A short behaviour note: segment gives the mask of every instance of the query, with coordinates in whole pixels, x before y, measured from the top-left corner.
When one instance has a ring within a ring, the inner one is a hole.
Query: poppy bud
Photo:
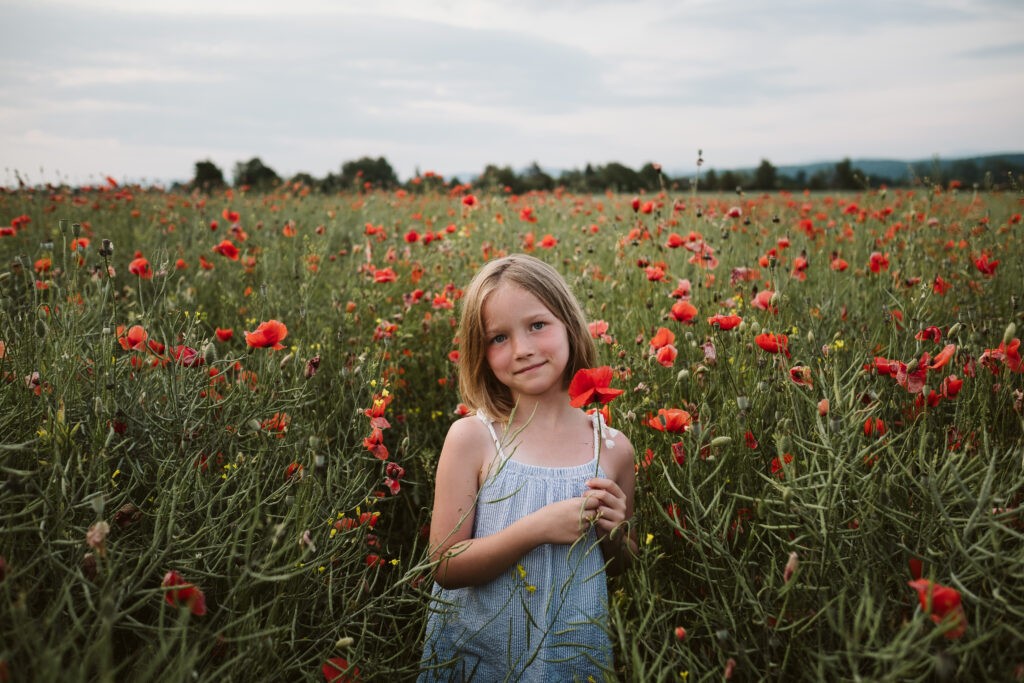
[[[685,627],[679,626],[674,629],[674,634],[677,641],[683,641],[686,637],[687,633]]]
[[[958,335],[958,334],[962,328],[962,324],[958,322],[949,328],[948,333],[947,331],[947,336],[952,337]]]
[[[202,349],[202,356],[206,363],[211,364],[217,361],[217,355],[215,347],[212,342],[208,342]]]
[[[95,555],[91,552],[87,552],[82,559],[81,566],[83,575],[90,580],[95,580],[97,573],[97,561]]]
[[[1011,321],[1007,326],[1004,332],[1002,340],[1004,344],[1009,344],[1014,337],[1016,333],[1016,324]]]
[[[719,436],[711,440],[710,445],[713,447],[725,446],[731,443],[732,439],[730,436]]]

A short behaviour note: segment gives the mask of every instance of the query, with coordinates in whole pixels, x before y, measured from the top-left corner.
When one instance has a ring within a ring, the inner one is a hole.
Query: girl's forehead
[[[486,323],[489,318],[507,317],[525,313],[535,313],[537,308],[541,308],[550,313],[550,309],[535,293],[515,283],[503,282],[493,289],[484,299],[481,311]]]

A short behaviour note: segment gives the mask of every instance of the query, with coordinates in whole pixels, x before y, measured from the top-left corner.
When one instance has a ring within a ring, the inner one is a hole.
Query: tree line
[[[578,193],[603,193],[607,191],[623,193],[654,192],[666,189],[722,192],[745,191],[861,190],[882,186],[896,187],[922,183],[943,185],[956,184],[967,187],[979,185],[989,186],[1024,185],[1024,167],[996,158],[979,161],[966,159],[942,166],[935,164],[930,168],[911,168],[914,174],[910,180],[870,176],[854,166],[848,157],[830,166],[821,167],[812,173],[800,171],[793,175],[784,174],[766,158],[752,171],[710,169],[703,173],[673,177],[665,173],[659,165],[649,162],[637,170],[617,162],[562,171],[555,177],[535,163],[518,172],[507,166],[487,165],[479,176],[465,179],[477,190],[521,194],[534,191],[550,191],[561,188]],[[257,191],[270,191],[286,186],[327,194],[349,191],[388,190],[404,189],[413,193],[453,187],[462,183],[459,178],[446,179],[432,172],[419,173],[403,183],[385,157],[366,157],[342,163],[340,172],[317,178],[308,173],[299,173],[285,180],[258,158],[234,164],[233,187],[244,187]],[[196,162],[194,178],[188,183],[177,185],[178,189],[217,190],[228,186],[223,171],[210,160]]]

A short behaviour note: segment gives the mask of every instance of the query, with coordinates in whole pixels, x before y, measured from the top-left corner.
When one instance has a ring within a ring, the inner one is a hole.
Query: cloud
[[[0,40],[0,123],[13,142],[30,130],[63,143],[4,147],[4,165],[89,168],[111,157],[84,158],[98,140],[115,141],[125,168],[153,177],[179,177],[193,170],[179,149],[226,166],[257,156],[284,175],[301,169],[320,175],[360,156],[386,156],[404,176],[417,167],[461,174],[489,163],[570,167],[615,160],[634,165],[650,160],[689,165],[700,146],[715,166],[750,165],[765,157],[777,164],[889,151],[924,157],[956,147],[998,152],[1024,147],[1018,126],[1006,120],[1024,86],[1018,58],[1024,47],[1015,33],[1024,6],[1004,0],[922,0],[850,3],[786,0],[769,5],[751,0],[638,0],[630,2],[567,0],[480,1],[392,0],[360,4],[294,0],[286,8],[269,0],[139,3],[126,0],[95,0],[87,5],[49,0],[8,2]]]

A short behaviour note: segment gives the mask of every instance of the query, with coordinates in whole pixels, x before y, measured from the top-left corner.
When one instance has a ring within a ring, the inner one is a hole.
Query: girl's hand
[[[615,481],[605,478],[595,478],[587,481],[588,492],[583,495],[598,502],[595,524],[601,536],[616,538],[623,530],[625,523],[629,521],[627,515],[627,498],[623,490]]]
[[[599,516],[598,510],[601,502],[589,492],[583,496],[567,499],[546,505],[530,515],[538,525],[544,543],[559,544],[572,544],[587,533],[591,525]]]

